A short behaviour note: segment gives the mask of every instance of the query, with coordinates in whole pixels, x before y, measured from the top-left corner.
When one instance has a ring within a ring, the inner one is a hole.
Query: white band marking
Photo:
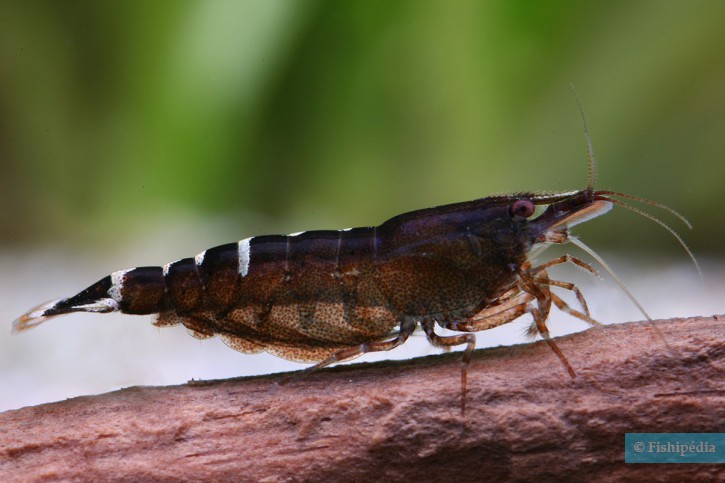
[[[119,270],[111,274],[112,286],[107,292],[110,297],[117,302],[120,302],[122,298],[122,290],[125,274],[134,269],[126,269],[122,270]]]
[[[86,312],[90,312],[105,313],[111,311],[119,311],[119,306],[117,300],[104,298],[99,300],[96,302],[89,304],[75,306],[73,307],[77,309],[81,309]]]
[[[251,238],[247,238],[238,242],[238,249],[239,265],[238,269],[241,277],[245,277],[248,273],[250,261],[251,256],[250,245]]]
[[[172,262],[165,264],[163,267],[163,275],[165,278],[168,274],[170,270],[170,266],[176,262]]]

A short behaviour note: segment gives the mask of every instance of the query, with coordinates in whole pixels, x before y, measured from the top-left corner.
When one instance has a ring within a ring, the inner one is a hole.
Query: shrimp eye
[[[534,213],[535,209],[535,204],[531,200],[525,199],[520,199],[513,202],[510,208],[510,212],[512,216],[523,218],[528,218]]]

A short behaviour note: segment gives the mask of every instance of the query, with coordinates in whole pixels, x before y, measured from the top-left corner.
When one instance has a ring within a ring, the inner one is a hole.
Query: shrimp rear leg
[[[414,331],[417,325],[416,322],[410,319],[406,319],[400,324],[400,329],[396,337],[391,340],[367,343],[362,343],[358,345],[341,350],[314,365],[293,374],[281,381],[282,385],[290,380],[290,379],[305,375],[333,364],[355,358],[364,354],[372,352],[389,351],[403,344]]]
[[[434,329],[435,325],[435,321],[429,318],[424,318],[421,325],[428,339],[434,346],[443,347],[448,347],[466,344],[467,346],[464,351],[461,366],[461,415],[465,414],[465,406],[467,391],[467,371],[475,345],[476,338],[474,334],[462,334],[450,336],[441,336],[435,333]]]
[[[503,296],[500,303],[485,310],[473,317],[458,321],[441,321],[440,325],[447,329],[465,332],[475,332],[492,328],[505,324],[535,310],[530,303],[534,298],[528,293],[522,292],[516,287]],[[434,320],[425,319],[421,324],[430,342],[434,345],[442,347],[449,347],[463,344],[467,344],[462,360],[461,371],[461,414],[465,414],[465,404],[467,392],[467,371],[475,345],[475,335],[471,333],[452,336],[440,336],[434,332]]]

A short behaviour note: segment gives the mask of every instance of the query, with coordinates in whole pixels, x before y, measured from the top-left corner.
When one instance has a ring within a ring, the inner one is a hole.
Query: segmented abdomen
[[[375,257],[374,227],[336,231],[311,231],[289,236],[277,235],[255,237],[209,249],[192,258],[181,259],[161,267],[140,267],[116,272],[95,285],[109,286],[108,293],[118,302],[122,312],[134,314],[149,314],[171,309],[183,313],[203,309],[224,312],[243,300],[268,301],[282,284],[305,300],[306,295],[315,300],[329,283],[315,285],[315,279],[323,274],[328,279],[339,279],[341,284],[344,277],[361,271],[352,269]]]
[[[247,351],[273,349],[275,353],[293,359],[316,360],[349,345],[377,340],[389,335],[398,321],[375,278],[376,241],[375,228],[357,228],[339,231],[311,231],[288,236],[278,235],[255,237],[209,249],[193,258],[182,259],[160,267],[143,267],[118,271],[96,284],[106,288],[122,312],[133,314],[159,313],[157,325],[175,325],[182,322],[197,337],[224,336],[233,347]]]

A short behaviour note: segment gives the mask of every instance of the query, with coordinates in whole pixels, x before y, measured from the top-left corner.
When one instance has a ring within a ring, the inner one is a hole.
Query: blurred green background
[[[0,2],[0,240],[10,250],[60,244],[101,251],[137,238],[170,219],[226,219],[216,244],[256,234],[377,224],[400,212],[504,192],[578,189],[586,184],[585,142],[571,82],[576,85],[588,117],[599,165],[598,186],[658,200],[684,213],[696,226],[692,233],[663,213],[699,255],[723,255],[725,162],[725,2],[719,1],[389,1],[7,1]],[[665,251],[686,257],[667,232],[632,214],[618,214],[581,227],[589,244],[604,250]]]
[[[200,342],[179,329],[159,331],[144,317],[77,315],[45,326],[24,337],[10,337],[10,321],[40,302],[74,293],[112,271],[126,267],[164,264],[216,245],[259,234],[373,225],[401,212],[505,192],[567,190],[586,187],[585,139],[572,82],[582,98],[599,162],[598,186],[658,200],[684,213],[694,224],[692,232],[667,213],[648,206],[681,233],[703,266],[704,285],[676,240],[656,224],[621,209],[575,229],[586,243],[603,253],[654,318],[725,312],[725,215],[725,0],[519,1],[319,1],[303,0],[114,2],[2,0],[0,4],[0,319],[7,325],[0,332],[0,410],[138,384],[181,384],[190,378],[207,379],[299,369],[299,365],[265,354],[243,358],[216,339]],[[559,279],[578,283],[596,319],[609,323],[643,318],[618,287],[563,267]],[[528,319],[479,335],[478,347],[522,342]],[[376,358],[411,357],[432,351],[423,337],[414,338],[404,347]],[[554,335],[585,328],[558,313],[549,319]]]

